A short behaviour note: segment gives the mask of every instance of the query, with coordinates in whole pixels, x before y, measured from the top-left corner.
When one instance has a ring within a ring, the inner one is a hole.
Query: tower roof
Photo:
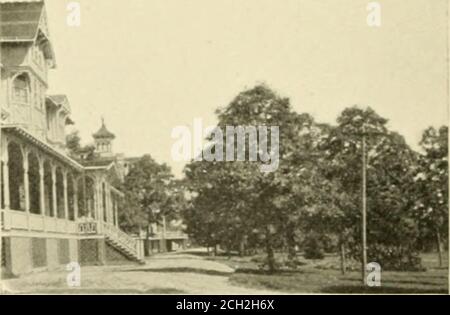
[[[100,129],[95,133],[93,135],[94,139],[111,139],[111,140],[115,138],[115,135],[109,131],[106,127],[104,120],[103,118],[102,120],[102,125]]]

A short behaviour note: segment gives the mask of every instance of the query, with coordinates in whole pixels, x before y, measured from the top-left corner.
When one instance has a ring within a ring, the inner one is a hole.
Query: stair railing
[[[138,255],[137,245],[138,245],[136,240],[132,237],[115,226],[105,222],[103,222],[103,231],[107,237],[124,247],[135,256],[138,258],[140,258]]]

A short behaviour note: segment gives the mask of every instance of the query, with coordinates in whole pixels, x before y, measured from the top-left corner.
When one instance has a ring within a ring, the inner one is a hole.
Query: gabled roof
[[[56,106],[60,106],[63,107],[69,114],[71,111],[70,104],[68,99],[66,95],[47,95],[46,98],[48,100],[54,105]]]
[[[37,35],[40,22],[44,6],[43,1],[10,1],[0,0],[1,11],[1,15],[0,19],[1,23],[1,35],[0,40],[5,41],[11,40],[18,41],[34,41]]]
[[[0,42],[35,42],[39,40],[39,44],[44,44],[43,48],[45,56],[47,59],[52,61],[52,66],[55,66],[55,58],[52,45],[49,39],[49,35],[47,31],[46,23],[45,6],[44,2],[40,0],[0,0]]]
[[[68,99],[66,95],[59,94],[61,95],[48,95],[47,97],[52,100],[55,104],[62,105],[60,104],[68,103]]]

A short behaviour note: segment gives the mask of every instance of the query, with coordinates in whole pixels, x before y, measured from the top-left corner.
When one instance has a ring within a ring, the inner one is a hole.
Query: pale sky
[[[105,117],[108,128],[116,134],[115,151],[131,156],[149,153],[158,161],[168,163],[179,175],[184,164],[171,161],[171,148],[175,140],[171,138],[172,128],[181,125],[192,126],[194,118],[202,118],[205,126],[215,124],[214,109],[228,104],[239,92],[260,82],[265,82],[283,96],[289,97],[295,110],[312,114],[317,121],[332,123],[344,108],[356,104],[370,106],[390,121],[389,126],[403,135],[411,146],[416,147],[422,131],[430,125],[437,126],[448,123],[447,72],[447,39],[446,0],[380,0],[382,24],[378,29],[367,26],[367,0],[81,0],[81,27],[69,27],[66,22],[68,0],[47,0],[47,10],[58,67],[50,73],[50,93],[66,94],[71,102],[73,119],[85,142],[91,140],[90,135],[99,128],[101,115]]]

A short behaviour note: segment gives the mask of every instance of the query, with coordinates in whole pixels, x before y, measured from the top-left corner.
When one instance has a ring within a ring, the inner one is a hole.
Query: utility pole
[[[4,258],[2,254],[3,252],[3,234],[2,236],[3,231],[2,212],[1,214],[2,208],[1,210],[2,198],[1,193],[0,195],[0,294],[3,293],[2,274],[3,276],[2,263]],[[3,111],[3,99],[0,95],[0,159],[3,159],[3,152],[2,133],[3,117],[2,119]],[[3,89],[1,75],[2,77],[3,67],[1,61],[2,48],[0,45],[0,93],[4,93]],[[4,168],[0,167],[0,176],[3,177],[3,169]],[[1,27],[1,20],[0,22],[0,29]],[[1,13],[0,15],[0,20],[1,18]],[[1,29],[0,32],[1,34]]]
[[[365,128],[363,124],[362,145],[362,220],[361,222],[362,226],[361,230],[362,234],[362,281],[363,285],[366,285],[366,277],[367,255],[367,233],[366,229],[367,223],[367,209],[366,186],[366,170],[367,166],[366,155],[366,139]]]
[[[361,265],[362,283],[364,287],[366,284],[367,273],[366,269],[367,265],[367,167],[369,158],[367,155],[367,137],[384,136],[384,132],[375,130],[368,132],[366,130],[366,123],[364,120],[362,123],[362,133],[352,133],[352,135],[361,136],[362,165],[361,168],[362,177],[361,198]],[[358,116],[360,122],[363,118]]]

